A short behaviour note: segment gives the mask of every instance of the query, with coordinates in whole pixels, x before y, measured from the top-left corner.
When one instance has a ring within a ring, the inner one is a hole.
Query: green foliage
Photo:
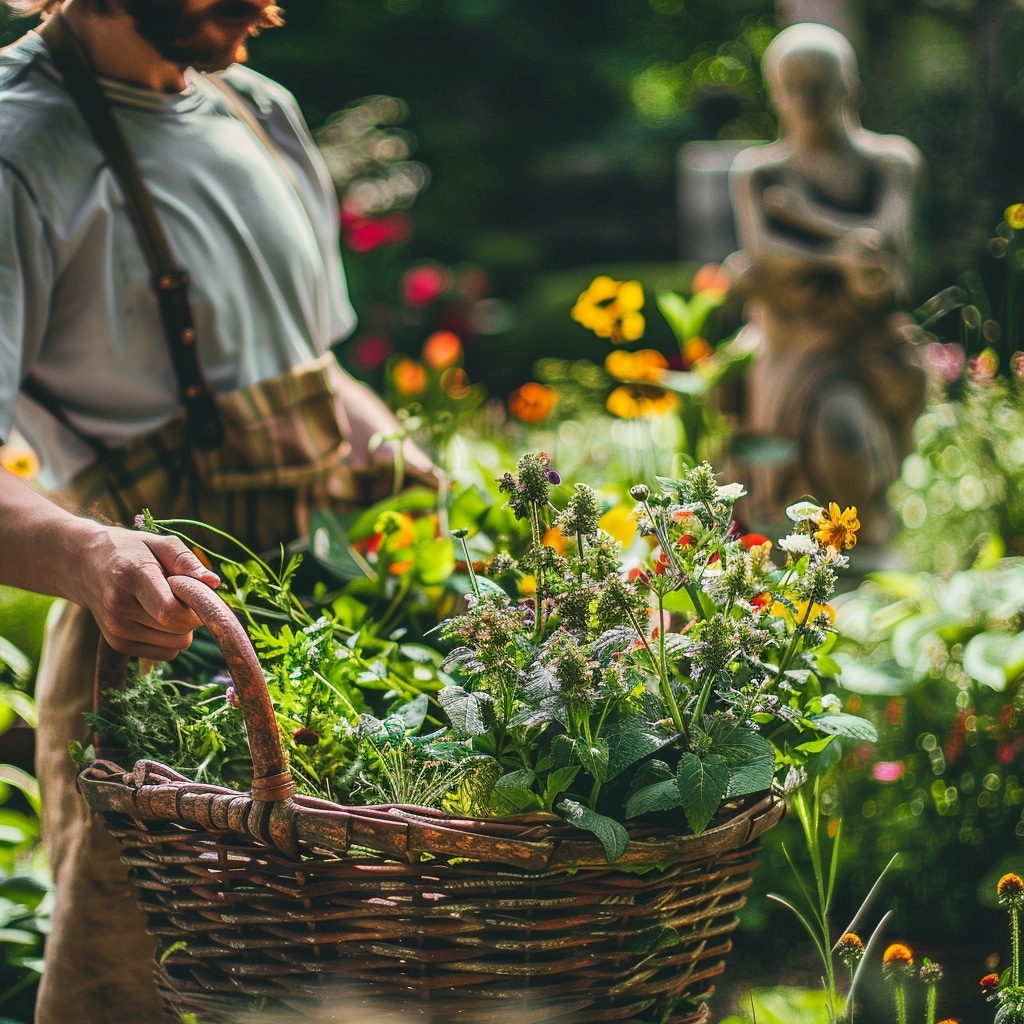
[[[593,491],[578,483],[560,507],[553,499],[562,481],[543,454],[526,455],[499,483],[510,511],[529,530],[526,544],[494,554],[484,571],[504,584],[497,589],[487,576],[473,574],[469,611],[442,623],[441,637],[455,644],[444,665],[459,683],[439,695],[455,737],[502,766],[491,810],[555,810],[598,835],[612,856],[623,834],[610,823],[682,809],[693,832],[705,830],[726,801],[770,788],[779,764],[801,763],[830,734],[874,735],[869,723],[833,713],[832,702],[823,698],[815,657],[832,642],[821,605],[831,591],[839,551],[821,549],[812,534],[822,509],[812,503],[794,526],[793,545],[805,552],[780,569],[769,561],[764,538],[732,536],[732,505],[743,492],[737,485],[719,486],[707,463],[678,478],[660,478],[657,494],[642,484],[632,489],[640,531],[652,539],[639,563],[628,572],[618,545],[598,527]]]
[[[847,840],[854,849],[850,869],[856,881],[871,877],[895,851],[902,854],[900,901],[928,903],[933,927],[952,933],[985,932],[988,919],[973,908],[974,896],[964,877],[981,878],[998,869],[1006,856],[1021,849],[1024,821],[1021,758],[1024,754],[1019,633],[1024,619],[1024,561],[1014,558],[940,578],[927,573],[891,572],[873,574],[858,590],[836,599],[839,639],[831,655],[841,670],[849,708],[876,724],[879,739],[875,747],[852,746],[843,757],[843,802],[849,816],[858,816]]]

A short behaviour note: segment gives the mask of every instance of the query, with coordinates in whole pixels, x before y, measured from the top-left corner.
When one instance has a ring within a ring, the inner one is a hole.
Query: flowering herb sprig
[[[1007,909],[1010,918],[1011,954],[1010,966],[1000,975],[990,973],[981,979],[981,987],[988,1000],[996,1004],[995,1024],[1024,1024],[1024,988],[1020,980],[1021,941],[1020,936],[1021,911],[1024,906],[1024,879],[1016,873],[1006,873],[997,881],[996,891],[998,903]]]
[[[724,802],[769,789],[782,764],[799,764],[838,733],[869,741],[874,735],[869,723],[837,710],[838,699],[822,692],[816,658],[833,640],[827,605],[845,549],[855,542],[856,510],[834,513],[808,501],[790,511],[794,524],[783,565],[774,563],[768,538],[738,533],[732,509],[744,488],[721,484],[705,462],[678,479],[659,478],[657,491],[643,484],[633,487],[634,515],[649,552],[640,564],[625,564],[619,544],[597,527],[601,509],[593,490],[578,483],[562,507],[552,500],[560,481],[543,452],[525,456],[498,482],[513,516],[529,524],[531,542],[518,559],[499,551],[483,575],[473,577],[469,610],[442,623],[441,636],[456,644],[444,665],[457,679],[438,696],[451,721],[451,737],[496,760],[503,771],[495,784],[491,812],[554,811],[600,837],[611,858],[625,849],[627,820],[682,810],[693,832],[704,830]],[[565,549],[545,543],[556,526]]]

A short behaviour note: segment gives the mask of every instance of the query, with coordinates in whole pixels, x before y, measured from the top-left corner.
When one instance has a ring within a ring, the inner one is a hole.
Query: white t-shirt
[[[51,486],[62,486],[93,457],[87,445],[17,391],[26,374],[36,376],[57,398],[76,427],[115,446],[166,421],[178,408],[177,388],[146,261],[115,177],[65,90],[40,37],[32,31],[0,54],[0,439],[16,424],[39,452]],[[183,93],[167,95],[121,82],[101,81],[152,197],[175,259],[188,271],[203,370],[215,390],[226,391],[270,377],[311,359],[351,331],[355,321],[340,264],[336,199],[329,177],[292,97],[280,86],[244,67],[232,66],[224,77],[248,104],[293,174],[288,174],[218,88],[192,71]]]

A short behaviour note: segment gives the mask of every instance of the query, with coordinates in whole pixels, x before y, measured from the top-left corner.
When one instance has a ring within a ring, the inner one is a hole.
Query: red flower
[[[772,596],[769,592],[765,591],[751,599],[750,603],[752,608],[756,610],[761,610],[770,604],[772,600]]]
[[[677,540],[677,546],[684,549],[694,545],[694,537],[689,534],[684,534]]]
[[[981,978],[979,984],[983,992],[988,992],[998,988],[1000,980],[998,974],[990,973]]]
[[[748,533],[742,535],[739,539],[740,546],[744,550],[749,550],[754,547],[762,545],[766,543],[770,543],[769,538],[757,533]]]

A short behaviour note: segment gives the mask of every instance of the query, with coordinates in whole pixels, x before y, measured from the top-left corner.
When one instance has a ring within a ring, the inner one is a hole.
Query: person
[[[752,516],[770,519],[792,499],[809,492],[862,510],[863,540],[883,545],[892,530],[884,495],[910,445],[910,427],[924,404],[925,378],[912,345],[913,327],[900,311],[910,298],[914,207],[923,167],[920,153],[908,139],[865,131],[856,115],[861,92],[855,53],[844,35],[822,24],[797,24],[783,30],[769,45],[763,59],[764,76],[783,130],[777,142],[740,151],[730,169],[730,188],[741,250],[728,261],[737,290],[749,298],[749,324],[743,331],[756,356],[748,380],[743,427],[748,433],[786,439],[797,454],[785,469],[758,467],[751,475]]]
[[[216,588],[219,579],[179,539],[133,530],[115,504],[96,500],[96,466],[116,461],[142,438],[155,455],[154,480],[166,469],[164,440],[182,436],[179,390],[151,277],[119,178],[92,135],[55,60],[49,27],[60,26],[86,58],[127,143],[174,255],[188,271],[194,339],[205,379],[220,398],[262,386],[327,357],[350,466],[368,468],[373,435],[394,437],[397,423],[375,393],[341,372],[328,350],[355,325],[338,249],[336,196],[294,99],[283,87],[243,66],[248,37],[281,21],[280,9],[264,0],[6,0],[14,14],[43,14],[43,22],[0,53],[0,383],[0,444],[16,426],[39,453],[49,486],[41,491],[0,468],[0,582],[66,599],[49,633],[37,677],[37,768],[42,792],[43,830],[57,893],[36,1010],[37,1024],[140,1024],[167,1019],[153,979],[153,938],[147,937],[114,842],[78,796],[67,743],[89,736],[82,715],[90,706],[92,669],[100,635],[118,652],[164,662],[189,646],[198,618],[173,597],[165,578],[181,573]],[[248,521],[262,545],[285,541],[297,523],[289,520],[270,537],[259,505],[246,505]],[[431,463],[410,443],[392,440],[389,449],[426,480],[433,479]],[[184,491],[186,481],[167,472],[161,501]]]

